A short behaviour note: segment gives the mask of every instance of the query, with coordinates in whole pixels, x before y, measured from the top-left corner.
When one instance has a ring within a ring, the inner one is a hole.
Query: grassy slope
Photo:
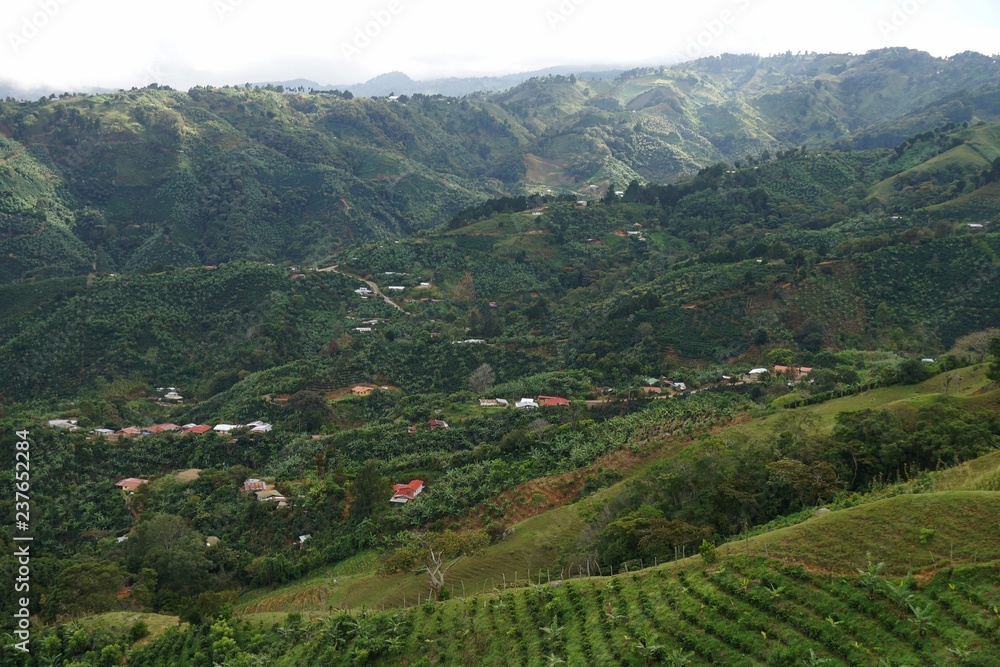
[[[896,385],[832,400],[813,406],[777,413],[761,420],[755,420],[748,428],[755,430],[765,426],[774,435],[787,414],[799,414],[806,412],[819,418],[814,426],[816,432],[829,433],[833,430],[836,416],[841,413],[869,409],[891,409],[905,406],[916,407],[923,407],[943,398],[944,374],[933,377],[917,385]],[[990,382],[985,376],[986,366],[981,364],[954,371],[963,377],[961,392],[956,392],[953,384],[949,395],[971,399]]]
[[[143,621],[149,629],[148,641],[152,641],[162,633],[180,624],[178,617],[159,614],[121,611],[119,612],[109,612],[80,619],[80,624],[89,630],[98,627],[107,627],[114,635],[125,634],[136,622]]]
[[[807,567],[835,573],[852,573],[867,563],[866,554],[870,553],[874,561],[884,561],[889,571],[896,574],[931,574],[951,565],[1000,560],[1000,531],[996,522],[1000,513],[1000,493],[987,491],[952,491],[943,493],[908,494],[864,504],[858,507],[835,511],[794,526],[751,538],[747,543],[730,543],[724,551],[735,553],[748,551],[755,555],[766,555],[784,561],[803,564]]]
[[[265,619],[273,617],[273,612],[319,612],[327,608],[394,607],[416,603],[418,595],[427,598],[426,574],[402,574],[381,576],[374,573],[376,563],[369,561],[368,566],[360,571],[346,572],[336,566],[294,583],[268,592],[256,591],[245,596],[237,606],[237,611]],[[574,542],[582,525],[575,506],[566,506],[542,514],[517,525],[513,534],[476,557],[462,559],[452,567],[448,574],[448,587],[456,586],[455,595],[461,595],[463,581],[467,595],[477,594],[505,580],[525,579],[529,569],[537,573],[539,569],[553,567],[564,549]]]
[[[869,190],[869,196],[887,203],[893,196],[897,181],[915,176],[922,177],[952,170],[968,169],[979,170],[988,169],[993,159],[1000,155],[1000,125],[986,125],[967,129],[955,134],[966,142],[945,152],[876,184]],[[981,197],[991,198],[993,194],[992,188],[986,187],[949,202],[930,207],[937,210],[969,205]]]

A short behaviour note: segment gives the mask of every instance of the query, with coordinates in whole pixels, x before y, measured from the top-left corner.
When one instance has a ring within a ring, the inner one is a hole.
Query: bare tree
[[[1000,328],[991,328],[971,333],[956,339],[950,354],[969,363],[982,363],[989,352],[992,341],[1000,337]]]
[[[493,369],[489,364],[485,363],[474,370],[469,379],[469,387],[471,391],[478,394],[487,391],[493,387],[495,380],[495,374]]]
[[[426,572],[429,578],[430,598],[435,600],[439,598],[444,587],[447,572],[465,556],[475,555],[489,544],[489,537],[485,531],[480,530],[464,533],[447,531],[440,533],[423,533],[415,535],[411,546],[397,550],[384,561],[381,568],[383,572],[395,572],[415,569],[419,572]]]

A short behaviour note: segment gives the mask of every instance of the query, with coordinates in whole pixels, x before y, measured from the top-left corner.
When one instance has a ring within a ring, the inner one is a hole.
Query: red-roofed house
[[[139,478],[127,478],[121,480],[115,484],[115,486],[130,494],[134,493],[139,486],[148,482],[148,480]]]
[[[548,407],[569,406],[570,404],[569,400],[561,397],[551,396],[537,396],[537,402],[540,407]]]
[[[133,437],[141,435],[142,431],[136,427],[127,427],[122,429],[118,433],[119,437]]]
[[[448,422],[441,420],[433,419],[428,422],[430,430],[434,430],[440,428],[448,429],[449,427]]]
[[[180,431],[181,427],[175,424],[169,423],[164,424],[158,424],[141,429],[142,434],[155,434],[165,432]]]
[[[213,427],[209,425],[202,424],[200,425],[196,425],[190,428],[186,429],[186,432],[196,434],[203,434],[212,431]]]
[[[641,388],[645,394],[662,394],[662,388],[655,386],[645,386]]]
[[[394,494],[390,500],[390,506],[402,506],[412,500],[424,490],[424,484],[422,480],[415,479],[406,484],[394,484]]]

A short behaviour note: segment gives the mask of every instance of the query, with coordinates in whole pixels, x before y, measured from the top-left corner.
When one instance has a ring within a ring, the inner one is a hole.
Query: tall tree
[[[301,390],[292,395],[287,402],[286,407],[297,414],[304,428],[309,431],[316,431],[330,419],[332,412],[324,397],[315,391],[307,390]]]
[[[382,475],[380,462],[373,460],[368,460],[363,466],[355,478],[350,488],[352,499],[350,510],[351,517],[359,521],[371,516],[383,508],[387,508],[392,488],[387,479]]]

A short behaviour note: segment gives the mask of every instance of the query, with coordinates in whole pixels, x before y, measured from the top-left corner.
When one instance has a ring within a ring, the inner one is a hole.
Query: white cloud
[[[221,83],[306,77],[325,83],[352,83],[386,71],[403,70],[415,78],[507,73],[563,64],[588,65],[668,64],[682,57],[729,52],[779,53],[784,51],[861,52],[883,46],[909,46],[943,56],[970,49],[992,54],[1000,42],[1000,10],[992,0],[962,0],[945,4],[943,0],[843,0],[837,3],[809,3],[798,0],[711,0],[702,3],[625,0],[510,0],[504,3],[474,3],[456,0],[283,0],[7,0],[0,22],[0,76],[26,86],[48,85],[67,88],[90,86],[127,87],[157,81],[182,88],[199,83]],[[345,57],[345,45],[356,49],[351,58]]]

